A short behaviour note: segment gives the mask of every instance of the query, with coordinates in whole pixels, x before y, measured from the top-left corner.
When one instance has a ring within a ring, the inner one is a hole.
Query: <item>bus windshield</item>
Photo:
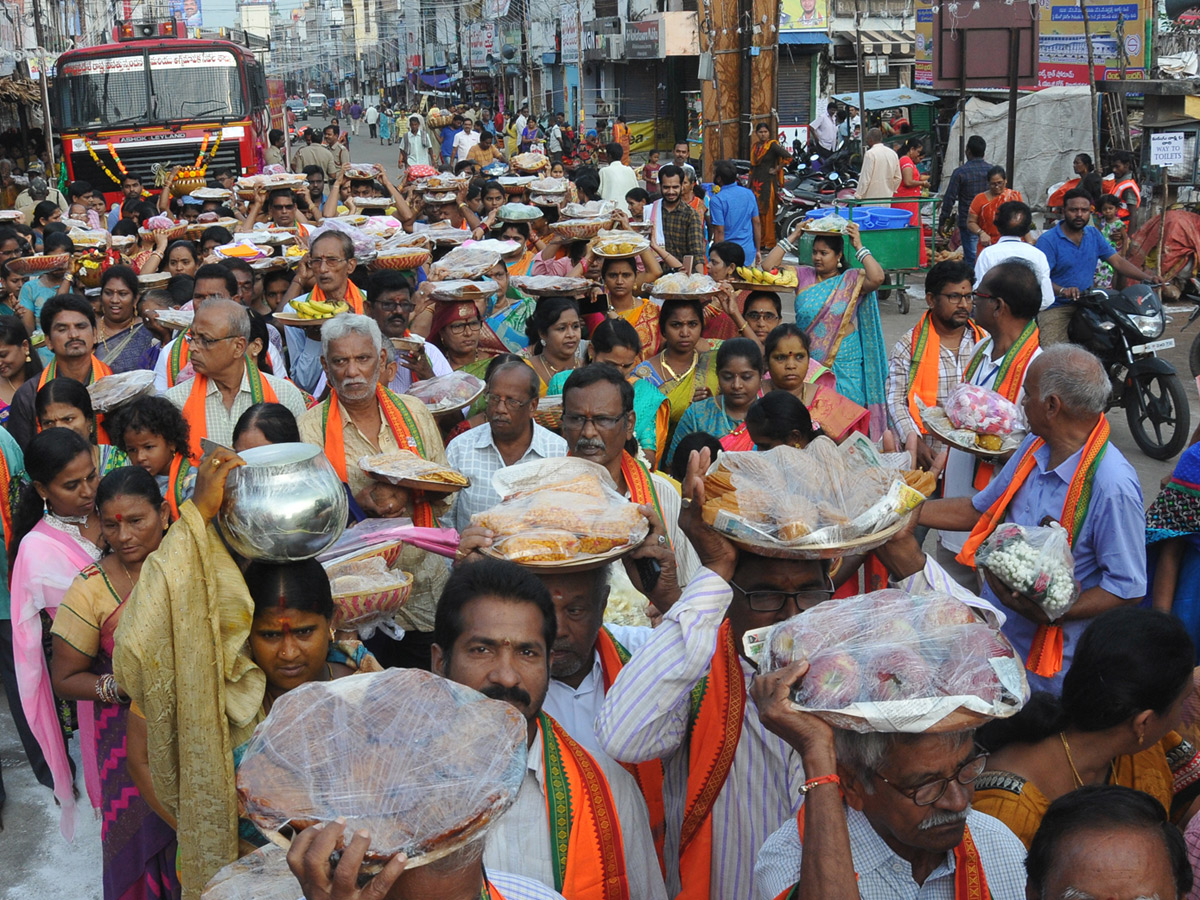
[[[232,53],[219,50],[142,53],[72,60],[59,65],[58,83],[60,129],[97,129],[157,122],[220,118],[241,118],[247,115],[247,105],[237,60]],[[146,78],[147,59],[150,78]]]

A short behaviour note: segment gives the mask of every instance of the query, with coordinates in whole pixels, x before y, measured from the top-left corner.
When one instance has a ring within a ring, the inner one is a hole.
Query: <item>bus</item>
[[[175,37],[185,31],[178,22],[160,23],[157,35],[146,35],[147,27],[118,26],[114,43],[67,51],[59,57],[52,101],[52,116],[71,180],[83,180],[104,190],[109,201],[120,200],[120,180],[126,170],[138,176],[145,188],[153,189],[157,174],[176,165],[193,166],[202,152],[208,171],[231,168],[240,175],[261,172],[269,128],[283,127],[282,92],[270,91],[261,62],[246,48],[227,40]]]

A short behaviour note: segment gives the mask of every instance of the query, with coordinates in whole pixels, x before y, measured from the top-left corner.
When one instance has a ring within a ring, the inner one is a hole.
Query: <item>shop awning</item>
[[[864,91],[863,100],[867,110],[890,109],[936,103],[942,98],[908,88]],[[860,96],[856,93],[841,93],[832,95],[834,100],[857,108]]]
[[[832,43],[831,38],[823,31],[781,31],[779,37],[780,44],[789,45],[827,45]]]
[[[901,30],[869,30],[863,29],[861,33],[863,51],[864,55],[891,55],[910,56],[914,54],[917,36],[915,31]],[[852,46],[856,42],[851,40]]]

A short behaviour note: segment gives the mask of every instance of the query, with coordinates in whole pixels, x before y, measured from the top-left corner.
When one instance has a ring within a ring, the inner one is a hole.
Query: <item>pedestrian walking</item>
[[[364,112],[364,118],[369,130],[369,137],[374,140],[377,136],[378,130],[378,123],[380,114],[379,110],[374,103],[371,103]]]

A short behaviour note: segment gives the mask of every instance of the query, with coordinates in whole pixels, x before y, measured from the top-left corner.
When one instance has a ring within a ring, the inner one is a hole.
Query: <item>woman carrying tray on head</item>
[[[621,318],[635,328],[641,342],[641,352],[637,362],[657,351],[660,341],[658,304],[648,298],[638,298],[634,292],[640,281],[654,281],[663,273],[653,250],[648,248],[640,253],[645,270],[643,275],[637,271],[636,257],[601,257],[594,253],[594,242],[589,244],[587,256],[569,273],[571,277],[586,277],[589,272],[594,272],[598,260],[600,277],[608,303],[607,317]],[[602,312],[587,315],[586,321],[589,331],[601,323],[606,316]]]
[[[527,322],[530,342],[526,355],[540,379],[540,396],[546,395],[549,382],[559,373],[577,368],[580,360],[579,350],[584,334],[584,325],[577,301],[567,297],[543,297],[538,300],[533,314]]]
[[[719,389],[715,361],[715,349],[720,343],[701,338],[705,299],[664,301],[658,318],[663,347],[661,351],[635,368],[634,375],[647,380],[667,398],[671,405],[668,445],[675,429],[690,405],[714,396]]]
[[[136,313],[138,286],[137,276],[130,267],[113,266],[105,271],[101,277],[100,314],[97,323],[97,339],[94,352],[97,358],[104,362],[116,373],[153,368],[148,353],[155,339]]]
[[[428,340],[442,352],[448,362],[455,371],[466,371],[482,380],[493,355],[481,349],[481,337],[482,323],[477,305],[469,300],[451,302],[439,301],[434,304],[434,313]]]
[[[751,444],[744,421],[749,407],[760,396],[763,371],[763,354],[757,343],[747,338],[735,338],[723,343],[716,353],[716,366],[720,394],[691,405],[682,417],[675,430],[665,462],[669,466],[673,460],[681,439],[688,434],[701,431],[720,439],[724,448],[729,450],[750,449]]]
[[[869,435],[878,441],[886,427],[886,390],[887,358],[875,290],[884,280],[884,272],[868,249],[863,247],[857,224],[849,223],[845,234],[862,263],[863,269],[847,268],[844,257],[845,240],[841,234],[818,233],[813,238],[812,266],[796,266],[799,292],[795,302],[796,323],[809,335],[811,360],[834,371],[840,394],[869,410]],[[762,264],[764,268],[777,267],[782,261],[784,252],[793,250],[802,230],[799,226],[767,255]]]
[[[486,275],[498,284],[498,289],[494,296],[489,298],[481,311],[484,315],[482,331],[479,336],[480,356],[490,357],[502,352],[520,353],[529,347],[528,324],[536,305],[535,298],[528,296],[511,283],[510,271],[502,259]]]

